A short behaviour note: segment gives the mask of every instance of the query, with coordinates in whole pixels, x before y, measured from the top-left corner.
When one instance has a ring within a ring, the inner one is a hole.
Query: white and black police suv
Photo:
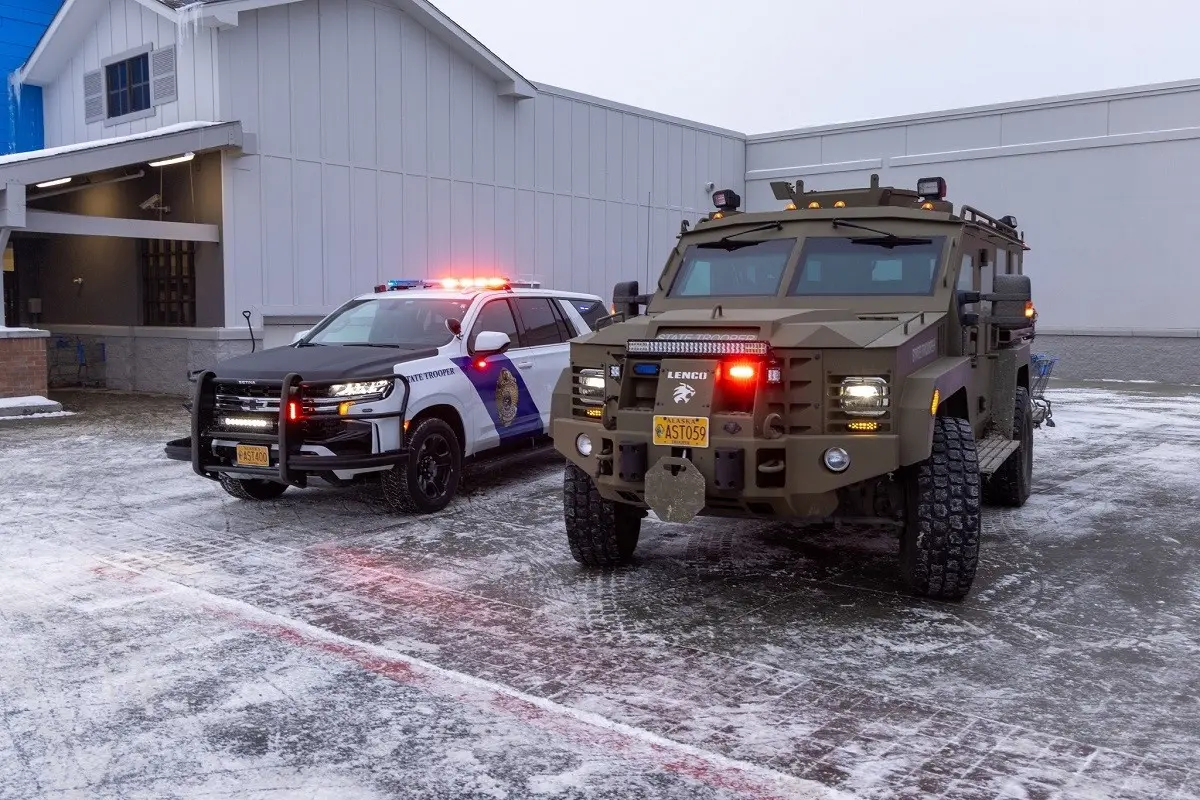
[[[547,442],[551,392],[568,361],[568,342],[610,315],[600,296],[539,288],[537,283],[474,279],[392,280],[344,304],[311,329],[298,334],[290,345],[230,358],[194,375],[195,386],[190,404],[191,436],[167,444],[167,456],[190,461],[196,474],[218,481],[230,495],[247,500],[277,499],[289,486],[306,487],[311,477],[339,487],[371,475],[380,479],[386,500],[398,511],[428,513],[443,509],[457,493],[464,460]]]

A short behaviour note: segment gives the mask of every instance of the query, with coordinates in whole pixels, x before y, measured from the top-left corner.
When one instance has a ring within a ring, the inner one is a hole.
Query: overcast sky
[[[973,3],[960,0],[470,0],[432,0],[442,10],[529,79],[750,133],[1149,83],[1200,78],[1200,2],[1185,0],[1004,0]]]

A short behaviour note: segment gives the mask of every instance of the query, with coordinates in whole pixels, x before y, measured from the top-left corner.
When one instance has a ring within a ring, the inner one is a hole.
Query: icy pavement
[[[61,394],[73,418],[0,424],[0,798],[769,798],[1200,797],[1200,572],[1200,396],[1090,389],[1055,392],[1056,428],[1036,432],[1036,494],[1019,512],[988,511],[981,571],[971,596],[960,605],[918,601],[899,593],[890,539],[864,530],[800,535],[783,525],[706,521],[685,527],[646,522],[637,565],[610,575],[582,572],[569,557],[561,523],[561,468],[552,453],[489,472],[468,495],[436,517],[393,516],[370,489],[290,491],[276,503],[241,503],[162,455],[162,443],[185,431],[179,401],[105,393]]]

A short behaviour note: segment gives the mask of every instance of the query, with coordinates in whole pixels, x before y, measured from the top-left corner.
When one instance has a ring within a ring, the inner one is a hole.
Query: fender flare
[[[456,395],[446,392],[441,391],[430,394],[423,394],[415,398],[410,398],[406,419],[410,420],[415,418],[424,411],[435,406],[448,406],[454,409],[460,419],[464,433],[464,439],[462,443],[465,455],[472,455],[475,450],[474,432],[469,411],[465,409],[460,399]]]
[[[896,413],[900,442],[899,464],[904,467],[927,459],[931,453],[934,421],[937,414],[933,406],[934,398],[936,392],[940,409],[946,401],[968,385],[972,371],[971,360],[967,357],[940,358],[904,377],[904,386]]]

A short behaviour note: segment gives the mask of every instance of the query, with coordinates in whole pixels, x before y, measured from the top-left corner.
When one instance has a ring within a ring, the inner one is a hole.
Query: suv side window
[[[508,301],[503,298],[488,301],[482,308],[473,325],[468,339],[470,352],[474,352],[476,338],[481,331],[494,331],[508,334],[514,348],[522,346],[519,336],[517,325]]]
[[[598,301],[578,300],[568,301],[572,303],[577,311],[587,324],[590,329],[595,330],[597,324],[599,320],[609,316],[609,310],[603,303]]]
[[[548,298],[519,297],[515,300],[524,331],[522,346],[534,347],[561,343],[568,340],[564,336],[565,332]]]

